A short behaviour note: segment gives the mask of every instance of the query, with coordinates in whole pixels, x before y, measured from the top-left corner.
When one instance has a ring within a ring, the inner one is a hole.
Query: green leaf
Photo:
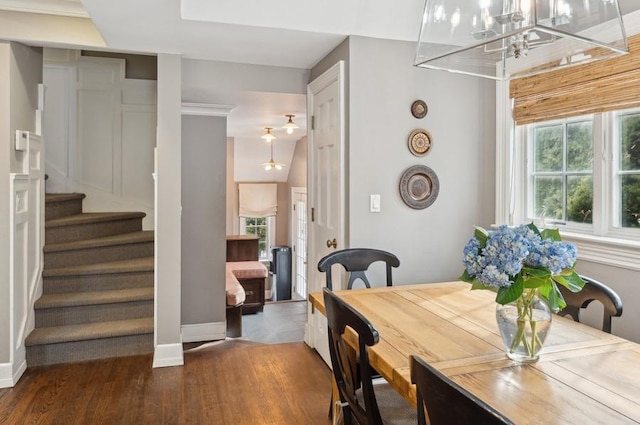
[[[544,229],[541,233],[542,240],[543,239],[550,239],[556,241],[561,241],[561,236],[559,231],[556,227],[555,229]]]
[[[550,277],[531,277],[524,279],[524,287],[527,288],[537,288],[549,283],[550,279]]]
[[[527,225],[527,227],[533,231],[536,235],[540,235],[540,232],[536,225],[532,222]]]
[[[481,250],[483,248],[484,248],[489,237],[489,233],[484,229],[480,227],[476,226],[475,227],[474,236],[479,242]]]
[[[566,303],[561,293],[554,282],[551,280],[551,284],[546,286],[541,287],[539,291],[541,296],[546,300],[549,306],[553,312],[558,312],[566,307]]]
[[[498,291],[496,298],[496,302],[503,305],[516,300],[522,295],[524,288],[524,281],[519,275],[511,286],[507,287],[501,287]]]
[[[566,274],[564,273],[553,277],[553,280],[559,284],[561,284],[572,292],[579,292],[584,287],[585,283],[583,279],[573,270],[570,270],[570,273]]]
[[[547,268],[539,267],[523,266],[522,270],[522,274],[527,276],[539,278],[550,278],[551,276],[551,271]]]
[[[465,269],[461,276],[459,278],[461,281],[472,283],[475,279],[475,277],[473,277],[469,274],[467,270]]]

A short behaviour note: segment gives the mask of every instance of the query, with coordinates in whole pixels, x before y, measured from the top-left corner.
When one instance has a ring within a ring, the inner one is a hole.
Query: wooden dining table
[[[409,355],[419,355],[453,380],[508,417],[515,423],[529,425],[640,424],[640,345],[630,341],[556,315],[538,361],[533,363],[519,363],[507,358],[495,318],[495,294],[485,290],[470,290],[470,285],[463,282],[445,282],[416,285],[398,286],[335,292],[338,296],[369,319],[380,335],[380,342],[369,349],[370,363],[407,401],[416,406],[415,386],[410,383]],[[308,295],[313,309],[326,315],[321,291]],[[349,344],[358,346],[352,334]]]

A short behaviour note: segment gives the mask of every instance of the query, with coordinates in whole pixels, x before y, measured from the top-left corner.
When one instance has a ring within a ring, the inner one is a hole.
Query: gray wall
[[[621,317],[612,319],[612,333],[631,340],[640,343],[640,328],[637,323],[640,323],[640,309],[636,308],[640,300],[640,294],[637,288],[638,282],[640,282],[640,272],[638,271],[579,260],[576,264],[576,270],[580,273],[591,277],[602,282],[617,292],[623,303],[623,313]],[[602,306],[598,303],[594,301],[581,315],[581,321],[589,324],[595,327],[600,328],[602,324]]]
[[[9,188],[9,172],[20,172],[17,166],[17,155],[23,155],[14,150],[14,135],[16,130],[26,130],[35,132],[35,111],[37,107],[38,84],[42,82],[42,49],[30,47],[18,43],[8,42],[0,42],[0,142],[4,148],[0,150],[0,198],[5,200],[0,208],[0,364],[9,362],[12,349],[10,342],[10,318],[9,314],[10,300],[9,260],[10,247],[9,242],[9,221],[10,217],[9,202],[10,197]]]
[[[226,249],[226,155],[227,144],[226,131],[226,117],[194,116],[184,115],[182,119],[182,160],[185,165],[182,169],[182,325],[225,322],[225,271]]]
[[[348,81],[349,85],[348,183],[348,238],[350,247],[371,247],[391,251],[399,257],[401,265],[394,273],[394,282],[400,284],[455,280],[462,271],[462,249],[473,232],[473,225],[491,225],[494,215],[495,159],[495,85],[493,81],[412,67],[415,43],[350,36]],[[440,180],[440,195],[428,209],[414,210],[405,205],[399,194],[399,181],[404,170],[416,164],[427,165],[435,171]],[[407,143],[410,132],[422,127],[432,134],[433,146],[424,157],[415,157],[408,150]],[[421,98],[428,104],[429,112],[423,120],[415,119],[410,112],[411,102]],[[381,213],[369,213],[369,194],[381,194]]]

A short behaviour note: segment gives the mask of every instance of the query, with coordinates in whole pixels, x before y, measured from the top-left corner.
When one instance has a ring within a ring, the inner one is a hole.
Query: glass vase
[[[550,327],[552,319],[552,313],[546,301],[539,297],[538,289],[525,289],[521,297],[514,301],[505,305],[497,304],[496,311],[496,319],[501,336],[506,348],[506,354],[510,359],[520,362],[535,362],[540,357],[538,353],[542,347]]]

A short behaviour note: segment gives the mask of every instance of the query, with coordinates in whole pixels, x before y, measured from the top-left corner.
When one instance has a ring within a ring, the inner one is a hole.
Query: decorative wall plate
[[[408,141],[408,145],[410,152],[416,156],[422,156],[426,154],[429,150],[431,146],[431,137],[429,133],[425,130],[421,129],[417,129],[412,132],[409,137]]]
[[[402,175],[399,187],[401,196],[404,202],[410,207],[416,209],[423,209],[429,207],[437,198],[439,191],[439,181],[437,176],[431,168],[423,165],[415,165],[407,169]]]
[[[412,103],[411,108],[411,112],[414,117],[419,119],[423,118],[427,115],[428,109],[428,108],[425,102],[421,100],[417,100]]]

